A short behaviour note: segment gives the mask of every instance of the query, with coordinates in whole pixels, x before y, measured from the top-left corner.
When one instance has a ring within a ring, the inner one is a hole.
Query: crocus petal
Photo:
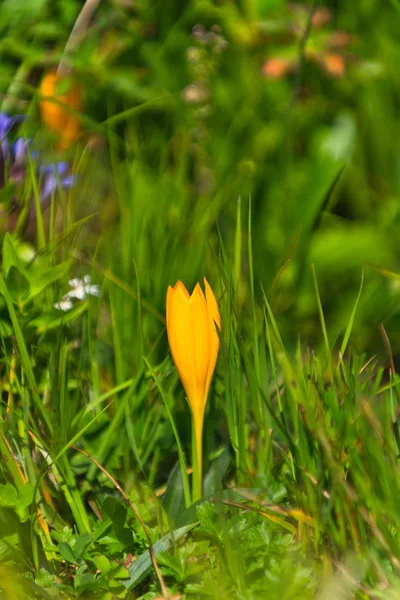
[[[194,323],[193,305],[197,311],[198,305],[201,298],[196,291],[193,301],[184,286],[179,280],[173,289],[169,287],[167,297],[167,327],[169,343],[173,358],[192,410],[202,406],[204,395],[204,377],[198,364],[199,352],[195,342],[200,338]]]
[[[214,371],[218,355],[220,343],[218,334],[216,328],[221,329],[221,324],[217,301],[216,301],[215,296],[205,277],[204,279],[205,291],[208,316],[211,323],[210,329],[209,358],[206,384],[207,394],[209,389]]]
[[[174,299],[178,297],[174,295],[179,289],[179,293],[185,297],[188,302],[189,298],[189,294],[182,282],[178,280],[174,287],[168,286],[167,297],[166,315],[167,319],[167,331],[169,330],[168,324],[171,324],[171,318]]]
[[[191,329],[192,322],[189,301],[189,295],[184,285],[179,280],[174,288],[169,287],[167,295],[167,329],[170,348],[172,356],[184,388],[188,397],[193,394],[194,368],[194,352]]]
[[[214,295],[207,281],[205,279],[206,297],[198,283],[191,296],[179,280],[173,288],[169,287],[167,294],[167,331],[171,353],[183,385],[193,414],[202,417],[206,403],[208,393],[217,358],[219,347],[219,340],[215,323],[220,327],[220,318],[217,303]]]
[[[192,338],[191,342],[194,349],[194,376],[192,398],[188,394],[188,398],[193,412],[203,413],[205,406],[207,397],[208,389],[206,385],[209,362],[209,344],[210,340],[209,319],[207,309],[206,300],[203,292],[199,284],[197,284],[189,301],[191,318],[191,332]]]

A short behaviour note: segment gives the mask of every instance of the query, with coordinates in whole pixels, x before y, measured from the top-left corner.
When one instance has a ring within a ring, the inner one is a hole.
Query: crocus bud
[[[166,309],[167,331],[169,344],[172,356],[187,396],[193,419],[194,434],[196,439],[196,446],[197,462],[199,473],[199,483],[201,487],[202,455],[202,438],[204,415],[207,398],[219,351],[219,340],[217,329],[221,328],[220,316],[217,303],[213,291],[204,277],[205,296],[198,282],[191,296],[182,282],[178,281],[174,287],[168,287]],[[201,496],[201,490],[196,492]]]

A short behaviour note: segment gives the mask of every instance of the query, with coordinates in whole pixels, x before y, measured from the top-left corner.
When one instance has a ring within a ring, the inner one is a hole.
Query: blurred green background
[[[93,581],[78,581],[84,572],[81,553],[71,556],[67,547],[86,551],[87,535],[97,535],[102,511],[121,526],[123,542],[107,539],[109,556],[136,570],[133,554],[140,557],[149,545],[135,519],[121,510],[114,484],[87,458],[90,454],[117,479],[139,507],[158,542],[184,508],[176,441],[165,407],[170,402],[184,452],[190,449],[190,414],[169,355],[164,317],[166,289],[180,278],[189,290],[205,275],[215,291],[222,315],[221,351],[205,420],[205,496],[228,485],[253,487],[261,507],[266,488],[269,501],[284,506],[291,536],[308,557],[311,548],[315,572],[328,578],[350,548],[360,553],[379,552],[369,584],[381,585],[380,560],[389,572],[398,553],[396,489],[400,489],[397,453],[400,443],[394,385],[387,384],[388,345],[381,335],[385,327],[397,365],[400,354],[400,154],[400,2],[379,0],[287,2],[283,0],[199,1],[106,0],[86,3],[72,0],[4,0],[0,5],[0,111],[29,117],[9,133],[32,138],[33,162],[69,161],[77,180],[70,190],[58,189],[42,233],[33,227],[16,231],[8,211],[29,207],[35,187],[35,168],[26,169],[24,181],[14,185],[6,178],[0,193],[2,268],[0,283],[1,389],[1,465],[1,523],[9,523],[3,554],[38,578],[43,564],[63,571],[66,562],[77,592],[94,582],[103,536],[86,558]],[[66,59],[83,92],[82,137],[63,153],[54,149],[40,118],[40,83],[45,73]],[[228,532],[224,518],[219,532],[235,586],[238,569],[232,543],[241,555],[236,526],[247,535],[245,512]],[[75,299],[71,311],[58,310],[71,278],[89,275],[100,292]],[[95,9],[66,57],[65,49],[80,10],[91,5]],[[214,545],[215,510],[209,504],[200,508],[200,536],[208,533]],[[264,562],[267,536],[289,543],[272,517],[265,527],[265,538],[255,542]],[[252,581],[253,529],[259,528],[261,515],[253,513],[244,570]],[[323,338],[312,265],[315,269],[329,340]],[[207,553],[195,537],[201,570],[208,574]],[[185,553],[184,564],[190,566],[192,537],[176,553]],[[51,530],[37,527],[37,504]],[[334,367],[338,347],[346,349],[346,359]],[[363,287],[354,322],[351,317],[363,277]],[[363,401],[376,399],[377,417]],[[284,568],[277,577],[284,588],[288,581]],[[137,571],[132,586],[143,581]],[[163,567],[173,570],[166,555]],[[185,526],[196,518],[186,514]]]
[[[361,349],[382,352],[377,327],[382,322],[390,333],[395,354],[400,351],[398,331],[400,290],[398,281],[379,270],[397,271],[399,250],[399,107],[400,9],[397,1],[360,0],[355,2],[324,1],[309,3],[269,0],[166,2],[112,0],[100,3],[71,60],[85,93],[85,133],[89,158],[75,202],[81,214],[100,209],[101,219],[91,238],[85,237],[82,250],[90,253],[101,235],[99,252],[108,267],[110,246],[118,255],[119,274],[126,282],[136,277],[129,257],[134,256],[143,294],[163,313],[164,288],[179,277],[190,286],[204,274],[217,273],[218,225],[229,256],[233,251],[238,198],[246,220],[251,200],[255,291],[261,297],[260,281],[271,301],[285,340],[294,341],[298,334],[312,342],[318,332],[310,263],[315,265],[329,331],[334,338],[345,326],[365,269],[365,285],[357,319],[355,343]],[[5,0],[0,7],[0,83],[4,109],[15,111],[27,108],[34,117],[26,126],[28,133],[37,131],[35,89],[44,70],[60,61],[69,32],[83,3],[71,0]],[[151,271],[162,271],[164,284],[153,289]],[[249,300],[249,290],[244,282],[239,293],[243,307]],[[121,232],[130,249],[117,242]]]

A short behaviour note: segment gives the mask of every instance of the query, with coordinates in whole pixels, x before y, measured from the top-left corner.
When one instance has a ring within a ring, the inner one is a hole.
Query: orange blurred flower
[[[292,65],[290,61],[285,59],[273,57],[267,60],[264,64],[262,68],[262,74],[266,77],[270,79],[280,79],[289,73],[292,69]]]
[[[39,92],[41,96],[48,97],[48,99],[42,98],[39,103],[42,121],[48,129],[56,135],[57,141],[57,147],[60,149],[66,149],[79,138],[81,131],[80,119],[73,111],[79,112],[82,108],[82,100],[81,89],[77,81],[71,76],[58,75],[55,70],[51,70],[44,77],[41,83]]]
[[[331,33],[330,38],[329,36],[328,44],[331,49],[340,49],[345,48],[352,42],[353,38],[351,35],[343,31],[336,31]]]
[[[346,67],[345,60],[343,56],[335,53],[325,53],[320,59],[323,66],[329,75],[340,78],[344,75]]]
[[[322,7],[314,11],[311,21],[313,27],[321,27],[325,25],[330,22],[332,16],[331,12],[328,8],[324,7]]]

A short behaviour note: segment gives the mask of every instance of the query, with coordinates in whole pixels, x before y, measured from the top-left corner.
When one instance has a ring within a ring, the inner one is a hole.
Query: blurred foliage
[[[115,213],[115,196],[129,223],[154,219],[151,197],[157,197],[159,223],[167,223],[172,237],[178,238],[189,221],[191,233],[180,241],[186,248],[207,230],[209,244],[217,248],[216,222],[226,238],[232,234],[238,196],[244,205],[252,201],[254,276],[269,294],[285,337],[290,342],[299,333],[312,341],[316,337],[315,303],[310,296],[310,263],[316,264],[327,320],[338,335],[347,319],[346,308],[358,289],[362,266],[366,268],[366,289],[357,321],[358,346],[379,348],[378,323],[395,330],[399,316],[397,286],[378,271],[382,268],[396,272],[399,183],[396,142],[399,125],[397,67],[399,48],[396,24],[399,17],[396,1],[378,8],[378,3],[364,0],[355,7],[338,2],[288,3],[283,1],[211,2],[167,2],[161,14],[157,1],[118,1],[101,3],[77,50],[69,57],[86,96],[85,140],[99,164],[90,188],[107,222]],[[13,1],[2,4],[1,87],[6,108],[28,106],[41,73],[61,60],[68,35],[83,3],[70,1]],[[146,257],[140,249],[141,226],[133,224],[132,249],[145,297],[153,297],[150,280],[142,275],[157,258],[158,248]],[[165,281],[189,275],[192,282],[198,280],[207,252],[203,247],[194,262],[166,265]],[[89,204],[87,188],[76,201],[84,212]],[[241,302],[248,302],[249,289],[242,285]],[[34,119],[25,125],[28,132],[38,130]],[[154,296],[157,308],[162,311],[163,295]],[[116,235],[108,222],[103,237]],[[112,151],[114,168],[105,156]],[[118,176],[119,191],[111,180]],[[124,280],[135,275],[125,270]],[[397,353],[400,340],[392,340]]]
[[[132,502],[145,522],[170,593],[196,598],[371,598],[395,598],[399,591],[398,534],[399,379],[395,373],[400,347],[399,225],[400,215],[399,111],[400,3],[374,0],[294,2],[283,0],[163,0],[103,0],[83,28],[73,29],[80,11],[91,3],[73,0],[4,0],[0,6],[0,112],[27,115],[23,123],[18,117],[1,142],[0,392],[0,594],[6,598],[157,598],[160,584],[152,569],[148,537],[128,502]],[[220,357],[205,426],[205,502],[185,508],[174,435],[164,407],[172,411],[184,452],[190,447],[190,417],[168,354],[164,320],[166,288],[180,278],[189,289],[205,275],[217,292],[223,318]],[[82,135],[62,150],[39,117],[46,75],[61,64],[85,99],[72,104],[61,84],[54,99],[57,117],[79,119]],[[27,142],[21,161],[13,143],[22,137]],[[131,500],[121,500],[117,479]]]

